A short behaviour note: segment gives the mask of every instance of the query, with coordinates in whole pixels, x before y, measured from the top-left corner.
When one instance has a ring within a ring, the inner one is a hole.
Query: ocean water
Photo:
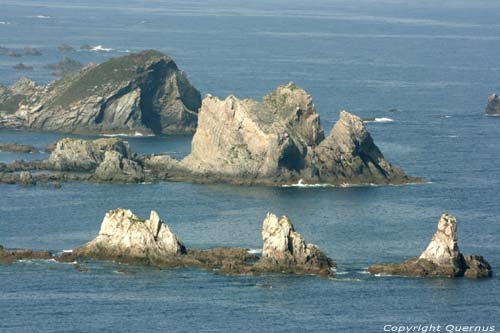
[[[494,325],[500,328],[500,277],[481,281],[368,276],[364,270],[370,264],[402,261],[423,251],[435,231],[441,212],[457,215],[460,249],[465,254],[482,254],[498,273],[500,266],[500,117],[484,116],[487,95],[500,90],[500,1],[467,0],[445,1],[262,1],[204,1],[124,0],[120,1],[0,0],[0,45],[20,50],[26,46],[38,47],[44,55],[15,58],[0,55],[0,83],[11,84],[23,74],[44,83],[54,79],[43,65],[56,62],[66,56],[84,63],[95,62],[151,47],[170,54],[202,94],[259,98],[279,85],[292,80],[312,94],[326,132],[330,131],[341,109],[383,120],[366,124],[386,157],[412,175],[423,177],[429,182],[421,185],[343,188],[259,187],[173,183],[125,185],[64,184],[60,190],[44,184],[33,187],[0,185],[0,244],[12,248],[50,249],[57,252],[78,247],[97,235],[105,211],[120,207],[130,208],[141,217],[156,209],[188,247],[242,246],[257,250],[261,245],[260,227],[267,211],[288,215],[308,242],[319,244],[338,264],[338,279],[273,275],[254,277],[226,277],[198,269],[159,270],[106,263],[89,263],[87,272],[81,272],[68,265],[46,261],[24,262],[0,266],[0,332],[13,332],[266,331],[384,332],[384,325]],[[190,136],[173,137],[132,137],[127,139],[138,153],[166,152],[181,158],[190,152]],[[0,142],[32,143],[40,149],[67,134],[0,131]],[[77,48],[83,44],[112,49],[108,52],[79,51],[59,54],[55,47],[64,42]],[[48,156],[43,153],[25,155],[0,153],[0,162]],[[20,62],[34,66],[34,71],[21,72],[11,67]]]

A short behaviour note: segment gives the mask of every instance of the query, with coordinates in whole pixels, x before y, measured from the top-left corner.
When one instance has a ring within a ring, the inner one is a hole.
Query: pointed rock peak
[[[361,118],[343,109],[340,113],[338,121],[332,130],[332,134],[335,131],[346,130],[353,133],[358,140],[361,141],[365,139],[368,134],[365,126]]]
[[[159,223],[161,221],[159,215],[156,211],[152,210],[150,214],[150,216],[149,220],[155,223]]]
[[[460,255],[457,239],[457,222],[454,216],[447,214],[442,214],[442,215],[438,223],[438,228],[426,250],[421,255],[418,259],[426,259],[438,265],[457,265],[461,254]]]

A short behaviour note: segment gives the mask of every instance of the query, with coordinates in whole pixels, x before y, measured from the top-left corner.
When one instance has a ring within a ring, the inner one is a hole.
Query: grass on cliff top
[[[92,95],[103,95],[117,88],[122,82],[126,82],[138,77],[141,73],[138,69],[148,62],[158,61],[164,57],[169,62],[171,58],[158,51],[152,50],[148,50],[142,52],[120,57],[113,58],[99,65],[87,69],[77,74],[64,77],[54,82],[51,88],[51,92],[56,92],[56,96],[48,103],[47,107],[50,108],[60,106],[66,107],[73,102],[77,101]]]

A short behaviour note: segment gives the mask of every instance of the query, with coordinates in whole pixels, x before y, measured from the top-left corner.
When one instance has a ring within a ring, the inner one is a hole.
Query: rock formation
[[[177,66],[171,58],[159,52],[150,50],[111,59],[100,65],[90,65],[73,75],[68,75],[45,86],[37,86],[31,81],[23,78],[21,90],[18,83],[11,87],[0,87],[0,112],[5,110],[0,126],[9,127],[20,127],[37,130],[82,133],[133,133],[137,132],[163,134],[193,133],[197,122],[197,112],[201,102],[199,93],[189,82],[186,76]]]
[[[263,224],[262,234],[263,242],[262,255],[258,262],[254,266],[253,270],[263,272],[282,272],[306,274],[310,273],[325,276],[334,276],[334,271],[335,263],[329,258],[314,244],[306,244],[302,236],[294,230],[294,227],[288,217],[284,216],[280,218],[273,214],[268,213]]]
[[[439,221],[437,230],[425,251],[417,258],[413,258],[399,264],[387,264],[370,266],[368,269],[371,274],[412,276],[429,277],[456,277],[463,276],[473,278],[490,277],[492,274],[491,267],[481,256],[463,256],[459,250],[457,240],[457,231],[456,218],[448,214],[443,214]]]
[[[94,259],[117,260],[124,262],[139,262],[150,263],[161,262],[170,258],[187,253],[183,244],[178,238],[160,218],[156,212],[152,211],[149,219],[141,220],[129,210],[119,209],[113,211],[108,212],[103,220],[99,234],[97,238],[78,249],[73,252],[77,255]]]
[[[0,143],[0,152],[4,152],[23,153],[37,153],[38,151],[34,146],[14,143]]]
[[[134,158],[128,143],[115,138],[105,139],[98,139],[92,141],[66,138],[58,141],[48,160],[46,168],[59,171],[72,172],[89,172],[93,173],[93,179],[98,181],[119,182],[138,182],[144,180],[144,175],[142,167]]]
[[[52,253],[47,251],[35,251],[26,249],[18,250],[12,250],[6,249],[0,245],[0,264],[7,264],[12,263],[19,260],[29,260],[48,259],[52,259]]]
[[[240,100],[233,96],[228,96],[224,101],[210,95],[203,100],[199,115],[198,127],[192,142],[192,152],[181,162],[181,166],[191,172],[192,178],[204,181],[226,181],[240,183],[285,184],[295,183],[302,179],[304,183],[364,184],[368,183],[385,184],[389,183],[396,184],[421,181],[415,178],[406,176],[402,170],[394,167],[387,161],[373,142],[361,119],[345,111],[341,112],[339,120],[328,137],[324,138],[324,132],[310,95],[292,83],[279,87],[260,101],[248,99]]]
[[[488,102],[485,112],[490,115],[500,115],[500,96],[496,94],[493,94],[488,97]]]

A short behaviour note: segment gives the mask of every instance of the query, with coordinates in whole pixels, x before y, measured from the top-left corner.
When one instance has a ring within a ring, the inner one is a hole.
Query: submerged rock
[[[328,137],[324,138],[324,131],[310,95],[293,83],[279,87],[260,101],[248,99],[242,100],[230,95],[225,101],[209,95],[203,101],[199,114],[198,127],[192,142],[192,151],[182,162],[183,167],[190,171],[193,180],[210,181],[225,181],[239,183],[287,184],[301,180],[306,183],[359,184],[373,183],[380,184],[417,182],[421,180],[405,175],[401,169],[394,167],[387,161],[373,142],[361,119],[345,111],[341,112],[339,120]]]
[[[22,249],[14,250],[6,249],[0,245],[0,264],[7,264],[12,263],[16,261],[23,260],[30,260],[51,259],[52,257],[52,253],[48,251],[35,251],[28,249]]]
[[[171,134],[194,132],[197,121],[197,112],[201,102],[200,94],[189,82],[186,76],[169,56],[156,51],[150,50],[111,59],[99,65],[89,65],[76,74],[66,76],[34,91],[25,91],[16,95],[12,93],[13,88],[3,87],[4,93],[0,89],[0,112],[3,104],[7,105],[10,113],[14,112],[25,128],[37,130],[82,133],[146,133]],[[66,71],[70,66],[72,71],[80,65],[68,60],[55,65],[54,69]],[[2,94],[6,94],[6,102],[2,103]],[[8,122],[4,127],[10,127]]]
[[[448,214],[443,214],[439,221],[437,230],[425,251],[417,258],[413,258],[399,264],[387,264],[370,266],[368,270],[371,274],[378,275],[395,275],[425,277],[458,277],[463,276],[473,278],[489,277],[492,275],[491,266],[481,256],[468,256],[464,257],[460,252],[458,247],[456,218]]]
[[[485,112],[490,115],[500,115],[500,96],[496,94],[493,94],[488,97],[488,102]]]
[[[52,74],[59,76],[63,76],[71,73],[75,73],[81,70],[84,66],[82,63],[76,60],[65,57],[62,60],[57,63],[45,65],[46,68],[56,71]]]
[[[0,152],[4,152],[25,153],[37,153],[38,151],[34,146],[30,145],[21,144],[13,143],[0,143]]]
[[[74,251],[75,255],[101,260],[113,260],[125,262],[152,264],[159,262],[163,263],[169,259],[186,253],[186,249],[178,237],[170,231],[169,227],[163,222],[155,211],[152,211],[149,219],[142,220],[135,215],[129,210],[123,209],[118,209],[113,211],[109,211],[103,220],[99,234],[97,238],[78,249]]]
[[[315,274],[325,276],[335,276],[333,268],[337,265],[328,257],[314,244],[306,244],[302,236],[294,230],[294,227],[288,217],[284,216],[280,218],[273,214],[268,213],[263,223],[262,235],[263,241],[262,256],[253,268],[254,271],[261,272],[282,272],[300,274]]]

